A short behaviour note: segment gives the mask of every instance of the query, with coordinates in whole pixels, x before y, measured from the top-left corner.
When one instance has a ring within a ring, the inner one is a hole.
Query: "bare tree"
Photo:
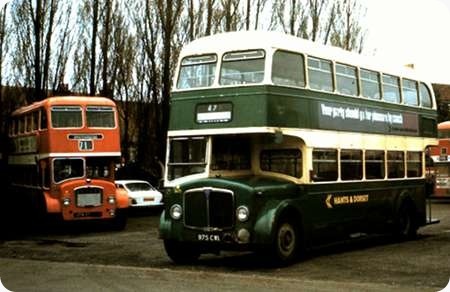
[[[255,3],[256,1],[255,7],[256,5],[255,14],[254,28],[256,31],[259,27],[259,23],[260,15],[264,9],[266,4],[267,0],[254,0]]]
[[[92,0],[92,29],[90,41],[91,41],[90,60],[90,64],[89,87],[89,94],[93,96],[96,92],[96,76],[97,54],[97,39],[98,35],[99,11],[99,0]]]
[[[105,1],[104,8],[104,12],[102,24],[103,24],[103,28],[100,39],[101,43],[102,67],[102,88],[100,92],[102,96],[113,97],[113,93],[110,86],[114,86],[109,82],[108,69],[109,65],[110,44],[112,24],[112,1]],[[125,32],[121,29],[120,32],[113,35],[116,36]],[[121,10],[117,10],[117,14],[120,14]],[[122,24],[123,20],[121,20],[120,24]],[[118,7],[117,2],[116,3],[116,7]],[[115,22],[117,24],[120,22]]]
[[[191,41],[203,35],[203,19],[205,8],[205,3],[202,1],[188,0],[186,3],[187,17],[187,21],[180,21],[180,26],[177,32],[181,35],[187,33],[186,37],[186,41],[190,42]],[[180,16],[183,17],[183,15]]]
[[[293,35],[308,39],[309,35],[307,31],[307,26],[308,22],[307,15],[307,3],[304,3],[300,0],[275,0],[272,9],[273,13],[272,15],[270,28],[274,30],[280,27],[282,28],[284,32]]]
[[[169,103],[171,84],[173,69],[173,65],[178,56],[171,53],[174,51],[173,46],[173,37],[175,34],[183,6],[183,0],[156,0],[158,18],[161,24],[162,44],[162,53],[161,51],[162,64],[161,100],[162,106],[162,131],[167,131],[169,118]],[[158,137],[163,137],[166,135],[162,135]],[[164,155],[161,152],[161,157]]]
[[[15,42],[16,54],[13,55],[13,66],[18,73],[16,81],[25,86],[34,87],[34,95],[29,97],[29,102],[44,98],[47,94],[49,83],[54,77],[49,75],[52,64],[53,52],[52,48],[55,29],[60,25],[57,21],[61,5],[61,0],[36,0],[34,3],[30,0],[16,1],[11,5],[12,13],[12,23],[16,37]]]
[[[6,16],[8,4],[4,4],[6,5],[0,9],[0,104],[2,100],[2,90],[1,90],[3,83],[3,69],[5,57],[7,53],[8,47],[6,46],[5,45],[7,41],[9,33],[6,22]]]
[[[207,36],[211,35],[212,31],[212,24],[213,20],[214,8],[215,0],[207,0],[206,9],[207,13],[206,20],[206,24],[205,35]]]
[[[359,23],[359,20],[365,12],[357,0],[341,0],[339,3],[340,7],[336,14],[336,20],[334,23],[333,30],[331,36],[331,43],[336,46],[338,46],[346,50],[362,52],[364,40],[365,35],[362,28]]]
[[[5,57],[8,51],[8,47],[6,45],[9,35],[9,28],[7,27],[6,18],[8,4],[4,4],[6,5],[0,9],[0,139],[6,131],[6,117],[8,113],[4,105],[3,86],[3,72],[5,61],[4,63]],[[0,148],[0,153],[1,155],[3,149]]]
[[[54,61],[54,69],[53,80],[51,88],[53,92],[55,92],[63,94],[67,92],[68,86],[64,82],[66,71],[68,61],[73,44],[72,29],[70,25],[70,21],[72,13],[72,6],[67,4],[64,8],[65,13],[60,15],[58,22],[61,28],[56,45],[56,53]]]
[[[216,11],[216,15],[215,19],[216,25],[216,29],[218,32],[222,31],[226,32],[235,31],[238,29],[239,24],[241,24],[241,16],[239,12],[239,4],[240,0],[220,0],[220,7]]]

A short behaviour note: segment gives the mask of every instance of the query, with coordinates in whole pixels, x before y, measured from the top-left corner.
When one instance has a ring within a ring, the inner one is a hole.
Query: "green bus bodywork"
[[[403,105],[322,92],[267,85],[261,85],[203,90],[183,92],[173,92],[171,100],[171,111],[169,127],[169,131],[202,129],[256,127],[273,127],[319,129],[367,133],[387,134],[411,136],[436,137],[437,133],[436,110],[417,107],[413,108]],[[216,123],[212,122],[198,123],[196,116],[199,105],[215,105],[218,104],[229,104],[231,108],[231,121]],[[373,121],[372,117],[366,116],[361,121],[361,116],[357,119],[350,117],[335,116],[334,118],[327,116],[322,107],[331,108],[338,112],[344,110],[357,110],[359,114],[364,113],[377,113],[383,115],[401,115],[403,119],[403,124],[399,126],[393,125],[388,122]]]

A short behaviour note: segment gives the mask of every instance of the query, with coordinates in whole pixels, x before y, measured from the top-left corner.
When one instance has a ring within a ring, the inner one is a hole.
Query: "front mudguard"
[[[281,215],[284,211],[291,206],[290,200],[285,200],[281,201],[271,200],[273,201],[268,201],[265,205],[260,211],[256,220],[254,227],[253,243],[256,245],[267,245],[272,243],[274,238],[278,221]]]
[[[159,230],[159,238],[162,239],[169,239],[170,237],[170,233],[172,229],[172,220],[168,219],[166,219],[165,211],[164,209],[161,213],[160,217]]]

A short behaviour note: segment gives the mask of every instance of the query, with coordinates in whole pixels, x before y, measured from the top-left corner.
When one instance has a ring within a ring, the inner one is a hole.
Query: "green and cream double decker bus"
[[[418,228],[426,224],[425,187],[425,151],[428,146],[437,144],[436,105],[431,86],[409,68],[391,68],[337,48],[326,47],[287,35],[265,32],[235,32],[200,38],[182,49],[173,85],[165,176],[165,186],[170,188],[165,198],[165,209],[160,218],[160,234],[169,257],[176,263],[195,261],[201,254],[232,250],[264,251],[280,263],[289,263],[309,247],[370,233],[387,232],[406,238],[414,236]]]

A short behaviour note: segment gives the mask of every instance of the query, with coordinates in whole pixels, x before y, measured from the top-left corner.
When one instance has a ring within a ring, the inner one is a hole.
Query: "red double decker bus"
[[[128,197],[116,192],[114,181],[115,162],[120,159],[120,133],[116,105],[112,100],[100,97],[68,97],[52,97],[18,109],[12,113],[9,127],[10,149],[8,156],[8,171],[10,175],[11,190],[16,202],[24,202],[32,207],[32,210],[46,215],[55,214],[67,221],[93,219],[109,219],[116,226],[125,227]]]
[[[446,121],[438,124],[438,130],[439,146],[431,147],[430,153],[433,160],[433,166],[432,170],[435,178],[435,185],[434,190],[433,197],[440,198],[450,198],[450,121]]]

